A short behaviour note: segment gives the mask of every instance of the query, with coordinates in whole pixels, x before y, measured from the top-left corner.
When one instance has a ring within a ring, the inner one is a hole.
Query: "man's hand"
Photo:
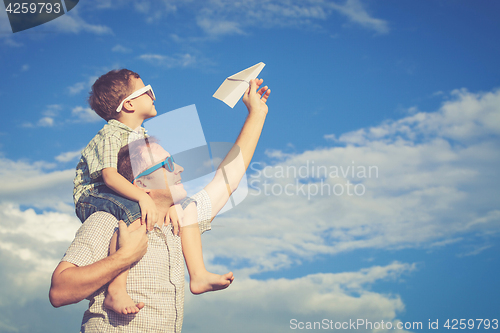
[[[176,235],[180,236],[180,232],[183,221],[184,216],[184,212],[181,205],[177,204],[175,204],[170,207],[165,218],[164,224],[167,225],[168,223],[172,223],[173,230],[173,234]]]
[[[147,230],[151,231],[156,223],[158,222],[159,214],[156,205],[149,195],[143,192],[144,195],[142,195],[138,202],[141,209],[141,224],[147,223]]]
[[[53,273],[51,286],[49,296],[51,303],[54,307],[62,306],[79,302],[88,297],[101,287],[108,283],[121,273],[129,268],[133,263],[138,261],[146,254],[148,239],[146,235],[146,226],[142,224],[138,230],[130,232],[124,222],[120,220],[119,225],[118,244],[119,248],[117,252],[92,264],[84,266],[78,266],[72,263],[65,261],[61,261]]]
[[[243,101],[247,108],[249,113],[256,112],[261,112],[267,115],[268,107],[266,103],[271,91],[267,86],[265,86],[259,89],[263,82],[263,79],[252,79],[250,83],[249,87],[243,96]]]
[[[118,240],[118,251],[122,256],[128,260],[130,260],[130,264],[138,261],[146,254],[147,248],[148,238],[146,234],[146,225],[142,224],[137,230],[130,232],[129,231],[126,224],[122,221],[119,221]]]

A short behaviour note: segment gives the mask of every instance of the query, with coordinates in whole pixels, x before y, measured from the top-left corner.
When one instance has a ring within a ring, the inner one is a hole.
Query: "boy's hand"
[[[271,91],[267,86],[261,87],[263,88],[257,89],[263,84],[263,79],[252,79],[250,83],[249,87],[243,96],[243,101],[247,108],[249,113],[256,112],[261,112],[267,115],[268,107],[266,103]]]
[[[168,211],[165,219],[164,224],[172,223],[174,236],[175,235],[176,235],[180,236],[180,232],[184,215],[183,210],[181,205],[177,204],[171,206]]]
[[[148,194],[144,193],[144,194],[138,202],[141,209],[141,224],[146,223],[147,229],[149,231],[153,230],[154,226],[158,221],[159,215],[156,206],[154,202]]]

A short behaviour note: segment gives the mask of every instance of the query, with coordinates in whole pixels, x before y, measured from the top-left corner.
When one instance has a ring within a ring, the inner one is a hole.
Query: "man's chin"
[[[178,204],[187,197],[187,193],[184,189],[183,192],[184,193],[179,193],[179,195],[176,195],[174,198],[174,203],[177,204]]]

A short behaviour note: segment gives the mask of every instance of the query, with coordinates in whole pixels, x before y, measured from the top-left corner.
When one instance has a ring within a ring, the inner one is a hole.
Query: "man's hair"
[[[136,175],[145,170],[151,166],[151,162],[148,162],[145,158],[146,149],[150,147],[151,144],[158,144],[158,140],[154,137],[146,137],[143,139],[139,139],[131,142],[119,150],[118,157],[117,170],[119,174],[132,183],[134,179],[134,170]]]
[[[111,119],[116,119],[119,114],[116,110],[119,105],[124,98],[132,93],[131,78],[140,78],[139,74],[136,73],[127,69],[122,69],[120,70],[113,70],[103,75],[96,80],[91,89],[88,100],[90,107],[101,117],[107,121]]]

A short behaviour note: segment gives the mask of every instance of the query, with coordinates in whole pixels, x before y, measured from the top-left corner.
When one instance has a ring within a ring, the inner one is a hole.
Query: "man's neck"
[[[171,204],[168,199],[164,198],[162,198],[152,197],[158,211],[159,217],[159,222],[160,220],[159,226],[164,221],[168,214],[168,212],[171,206]],[[171,221],[165,221],[168,223]]]

